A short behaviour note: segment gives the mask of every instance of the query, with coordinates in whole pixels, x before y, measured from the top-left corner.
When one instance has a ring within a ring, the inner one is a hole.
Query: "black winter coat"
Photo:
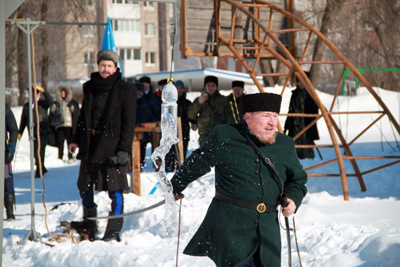
[[[189,108],[189,107],[192,103],[191,101],[186,99],[186,93],[182,93],[184,94],[180,97],[179,97],[177,102],[178,106],[178,117],[181,117],[182,131],[183,141],[189,141],[190,137],[190,122],[192,123],[196,123],[196,121],[194,120],[190,120],[188,117],[187,112]]]
[[[94,182],[96,185],[96,190],[121,190],[126,188],[126,173],[123,166],[117,167],[109,165],[109,159],[117,154],[118,151],[124,151],[131,155],[136,116],[136,86],[121,80],[121,74],[118,70],[116,73],[103,80],[98,72],[92,73],[90,81],[86,82],[83,86],[83,99],[76,130],[74,134],[72,142],[79,145],[79,152],[76,158],[82,160],[78,182],[79,189],[88,189]],[[95,129],[97,133],[94,138],[91,125],[92,107],[96,88],[95,83],[112,87],[108,95],[100,125],[101,129]],[[95,142],[95,145],[90,145],[91,142]]]
[[[45,136],[51,134],[50,124],[48,114],[48,109],[53,102],[53,99],[48,92],[44,91],[46,92],[41,93],[44,97],[44,99],[39,99],[37,103],[38,103],[38,109],[40,125],[40,136]],[[29,102],[24,104],[23,109],[21,116],[20,124],[18,133],[22,135],[24,131],[25,127],[27,127],[29,132]],[[33,109],[33,117],[34,135],[35,139],[37,136],[37,118],[35,114],[35,109]]]

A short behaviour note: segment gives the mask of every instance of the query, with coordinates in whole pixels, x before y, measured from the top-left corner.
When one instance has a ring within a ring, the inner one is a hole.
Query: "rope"
[[[63,234],[59,234],[53,235],[50,230],[48,224],[47,220],[48,214],[44,196],[45,194],[45,183],[44,183],[40,152],[41,152],[40,124],[40,118],[38,110],[37,95],[36,89],[33,90],[34,96],[34,103],[36,119],[37,141],[38,142],[37,149],[38,150],[33,152],[37,154],[37,158],[40,176],[42,184],[42,202],[45,212],[45,226],[48,233],[50,237],[49,241],[55,241],[58,243],[62,243],[67,241],[60,238],[71,238],[74,243],[80,243],[75,236],[72,229],[66,230]],[[32,46],[32,69],[33,73],[34,85],[36,85],[36,77],[35,58],[35,54],[34,37],[32,32],[30,35]],[[68,231],[68,233],[65,232]]]

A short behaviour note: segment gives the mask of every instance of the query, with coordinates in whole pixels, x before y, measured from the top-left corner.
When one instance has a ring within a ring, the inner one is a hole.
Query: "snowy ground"
[[[303,266],[399,266],[400,258],[400,183],[399,179],[400,163],[364,176],[367,191],[362,193],[356,178],[348,177],[350,201],[344,201],[340,177],[310,177],[308,185],[309,192],[295,217],[299,247]],[[14,165],[17,208],[15,213],[17,220],[12,222],[4,221],[3,266],[176,266],[177,235],[166,237],[159,234],[159,227],[164,215],[163,207],[126,218],[121,235],[123,242],[82,242],[76,245],[69,240],[51,247],[40,242],[28,241],[18,245],[27,235],[32,226],[31,221],[30,167],[28,138],[26,131],[18,146],[17,155]],[[62,233],[59,222],[65,220],[80,220],[82,207],[76,185],[79,163],[67,164],[57,159],[57,150],[49,146],[46,153],[46,166],[49,171],[44,177],[45,189],[44,197],[48,211],[47,224],[51,234]],[[194,257],[183,255],[182,251],[199,226],[214,194],[214,175],[210,173],[190,185],[184,193],[186,197],[182,203],[181,233],[178,258],[180,266],[215,266],[208,258]],[[399,146],[399,137],[388,124],[386,119],[373,126],[359,142],[351,147],[354,155],[400,155]],[[125,194],[125,212],[133,211],[160,201],[162,197],[158,189],[154,195],[148,195],[157,181],[150,163],[142,175],[142,198],[132,194]],[[358,96],[348,97],[340,97],[338,110],[379,110],[372,97],[365,90],[359,89]],[[352,138],[373,121],[376,115],[363,115],[343,116],[337,121],[345,137]],[[50,235],[46,229],[44,208],[42,202],[42,181],[35,179],[35,229],[46,243]],[[398,122],[400,110],[400,94],[376,89]],[[99,215],[108,215],[110,202],[106,193],[99,193],[94,197],[99,207]],[[359,168],[363,171],[393,160],[358,160]],[[329,136],[323,122],[319,122],[320,139],[319,144],[329,144]],[[287,266],[287,246],[285,234],[282,230],[282,266]],[[331,164],[317,170],[320,173],[338,173],[337,164]],[[291,90],[286,90],[281,113],[286,113]],[[333,151],[320,148],[324,161],[334,158]],[[294,266],[300,266],[297,257],[292,234],[292,253]],[[326,106],[330,107],[332,96],[318,93]],[[322,161],[318,158],[314,160],[302,160],[304,168]],[[106,221],[99,221],[100,239],[105,229]],[[19,122],[21,107],[12,109]],[[190,150],[199,147],[195,141],[191,141]],[[193,100],[197,93],[189,93],[189,98]],[[197,132],[192,132],[192,140],[196,140]],[[57,209],[50,210],[61,202]]]

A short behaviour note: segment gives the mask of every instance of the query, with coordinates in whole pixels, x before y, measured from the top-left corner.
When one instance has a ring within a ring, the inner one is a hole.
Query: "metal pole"
[[[29,107],[29,129],[30,151],[30,165],[31,187],[31,228],[29,232],[25,238],[17,243],[20,244],[24,244],[27,240],[32,241],[41,241],[41,236],[36,232],[35,227],[35,195],[34,160],[34,146],[33,142],[34,138],[33,119],[32,100],[32,72],[31,49],[31,44],[30,35],[36,28],[42,24],[41,22],[31,22],[29,17],[25,21],[21,21],[11,22],[16,24],[22,31],[26,33],[27,39],[28,76]],[[26,30],[25,28],[22,24],[26,24]],[[31,28],[32,23],[34,26]]]

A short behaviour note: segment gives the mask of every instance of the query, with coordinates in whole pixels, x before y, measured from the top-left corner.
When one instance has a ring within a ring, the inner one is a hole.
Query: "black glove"
[[[118,151],[116,155],[110,158],[109,159],[109,163],[112,165],[116,165],[125,166],[128,162],[129,156],[128,152],[122,151]]]
[[[14,154],[7,150],[5,152],[5,164],[10,164],[8,163],[12,162]]]

